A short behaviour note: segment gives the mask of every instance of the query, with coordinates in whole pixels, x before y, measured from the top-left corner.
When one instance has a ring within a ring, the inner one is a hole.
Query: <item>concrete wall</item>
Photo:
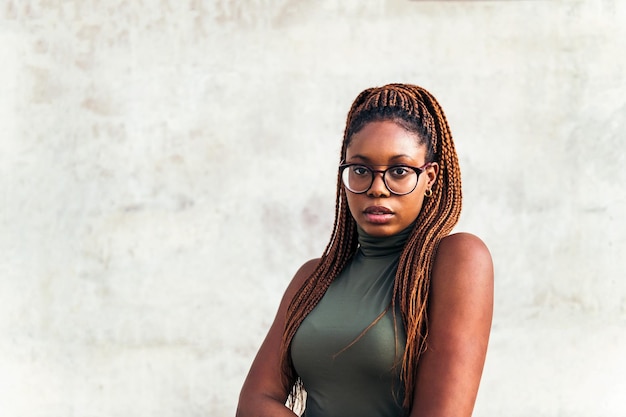
[[[620,0],[436,1],[155,0],[127,1],[2,0],[0,8],[0,416],[64,417],[139,416],[232,416],[244,376],[272,318],[283,290],[300,263],[322,252],[331,229],[337,159],[345,115],[352,100],[363,88],[395,81],[418,83],[432,91],[446,110],[457,144],[464,176],[465,211],[458,229],[480,234],[492,250],[496,268],[496,309],[489,354],[475,416],[624,416],[626,384],[626,222],[622,219],[626,209],[626,3]]]

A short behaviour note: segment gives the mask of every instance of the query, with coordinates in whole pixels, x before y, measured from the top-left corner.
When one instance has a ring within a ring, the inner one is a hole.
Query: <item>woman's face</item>
[[[391,236],[408,227],[417,217],[423,204],[425,191],[432,187],[438,172],[438,165],[433,163],[418,176],[417,186],[411,193],[404,195],[395,195],[389,191],[383,181],[381,173],[375,173],[373,182],[368,191],[362,194],[356,194],[346,189],[347,200],[351,214],[359,226],[368,234],[374,236]],[[351,142],[346,151],[346,164],[358,163],[376,170],[383,170],[391,166],[401,164],[420,168],[426,164],[426,146],[420,143],[417,135],[406,130],[392,121],[369,122],[357,133],[353,135]]]

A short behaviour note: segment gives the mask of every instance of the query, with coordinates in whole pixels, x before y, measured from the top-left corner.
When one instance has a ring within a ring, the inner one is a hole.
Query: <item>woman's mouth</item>
[[[363,212],[367,221],[371,223],[378,224],[383,224],[388,222],[394,215],[393,211],[383,206],[372,206],[366,208]]]

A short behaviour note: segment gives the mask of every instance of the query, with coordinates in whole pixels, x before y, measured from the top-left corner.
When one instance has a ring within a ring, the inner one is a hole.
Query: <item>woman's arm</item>
[[[472,234],[459,233],[444,238],[440,244],[433,266],[429,302],[429,331],[427,341],[427,349],[420,358],[411,417],[469,417],[472,413],[485,360],[493,312],[493,266],[490,253],[482,241]]]
[[[285,405],[291,387],[286,387],[283,382],[281,370],[280,354],[281,344],[287,310],[290,303],[295,294],[316,266],[319,260],[315,259],[304,264],[297,272],[284,294],[274,321],[254,360],[241,391],[236,416],[241,417],[293,417],[297,415],[290,410]]]

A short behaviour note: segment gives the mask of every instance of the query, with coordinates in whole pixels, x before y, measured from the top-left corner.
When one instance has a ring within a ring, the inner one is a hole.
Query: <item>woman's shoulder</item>
[[[307,261],[299,267],[297,271],[294,276],[294,281],[303,281],[307,279],[315,269],[319,263],[321,258],[315,258]]]
[[[315,258],[309,260],[300,266],[287,288],[285,294],[287,298],[291,299],[296,292],[303,286],[305,282],[315,269],[320,262],[320,258]]]
[[[463,232],[457,232],[443,237],[440,243],[438,253],[442,251],[446,252],[450,251],[456,253],[460,252],[479,255],[482,254],[489,254],[489,251],[485,243],[477,236],[471,233]]]
[[[493,280],[493,261],[489,250],[485,243],[477,236],[473,234],[463,232],[449,235],[443,238],[438,247],[434,262],[433,273],[439,275],[441,272],[447,276],[469,277],[474,280]]]

